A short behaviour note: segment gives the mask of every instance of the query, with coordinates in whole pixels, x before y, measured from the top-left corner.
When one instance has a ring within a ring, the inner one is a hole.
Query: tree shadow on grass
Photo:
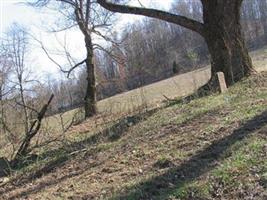
[[[43,154],[39,156],[39,161],[43,159],[52,158],[56,155],[62,154],[67,156],[66,160],[67,160],[73,156],[71,155],[76,155],[81,151],[85,149],[87,149],[95,145],[105,142],[114,142],[118,140],[127,133],[128,129],[131,127],[136,125],[141,122],[146,120],[160,109],[156,108],[151,110],[144,113],[139,113],[135,115],[124,117],[120,119],[114,124],[112,126],[105,129],[90,136],[82,141],[74,142],[68,145],[65,145],[62,147],[54,150],[48,151]]]
[[[55,158],[44,166],[32,172],[28,175],[15,183],[15,187],[11,187],[0,190],[0,195],[7,193],[20,186],[25,185],[43,176],[43,175],[47,175],[51,172],[53,172],[57,169],[59,169],[64,166],[67,161],[73,159],[82,152],[86,144],[92,147],[94,145],[106,141],[113,141],[119,139],[119,137],[114,137],[113,132],[111,137],[109,133],[99,132],[97,138],[94,136],[92,136],[87,139],[80,142],[73,143],[68,147],[47,152],[43,158],[52,158],[60,152],[63,151],[62,156]],[[22,198],[30,194],[38,193],[41,190],[46,187],[50,187],[70,178],[81,175],[87,170],[91,168],[103,164],[98,162],[96,157],[99,151],[101,151],[96,148],[90,148],[90,151],[86,151],[86,157],[81,158],[87,160],[88,154],[91,159],[88,159],[96,161],[91,164],[86,163],[86,166],[81,169],[76,169],[68,174],[58,178],[54,179],[47,179],[43,180],[39,183],[21,192],[14,195],[8,197],[8,199]],[[111,127],[111,130],[115,131],[119,129],[120,136],[126,133],[129,125],[125,126],[125,123],[131,123],[131,127],[139,122],[147,120],[153,113],[161,109],[156,109],[149,112],[121,119],[120,122]],[[206,113],[200,113],[196,116],[193,116],[191,120],[197,119],[200,115]],[[191,122],[188,120],[179,125],[182,126]],[[208,113],[216,112],[216,110],[210,110]],[[120,127],[123,121],[123,127],[125,128]],[[84,199],[88,199],[85,196]]]
[[[217,166],[217,161],[224,158],[224,152],[236,142],[241,140],[253,133],[254,131],[258,130],[267,125],[267,110],[261,114],[248,121],[238,129],[234,130],[232,134],[216,141],[212,144],[203,150],[199,151],[187,161],[177,167],[171,169],[162,175],[153,178],[127,189],[127,193],[120,194],[112,199],[163,199],[168,197],[176,190],[183,186],[184,184],[193,180]],[[102,164],[98,162],[86,165],[86,167],[74,171],[58,178],[50,179],[43,181],[5,199],[14,199],[27,197],[28,195],[37,193],[46,187],[52,186],[70,178],[82,175],[85,171]],[[55,169],[61,167],[70,157],[64,157],[55,160],[38,171],[32,174],[24,180],[20,181],[19,185],[29,183],[35,179],[54,170]],[[2,195],[15,189],[11,187],[3,190],[0,193]]]
[[[83,149],[87,150],[94,145],[99,144],[103,142],[114,142],[119,139],[125,134],[126,134],[129,128],[147,119],[159,110],[159,107],[151,110],[144,113],[139,113],[135,115],[131,116],[124,117],[120,119],[113,125],[100,132],[97,133],[81,141],[72,143],[70,144],[54,150],[48,151],[43,154],[39,155],[37,159],[27,162],[22,165],[18,166],[12,170],[20,170],[36,162],[41,162],[46,159],[52,160],[49,162],[39,169],[22,178],[21,180],[17,181],[16,185],[23,185],[31,182],[34,180],[52,172],[61,167],[69,160],[74,159]],[[83,173],[86,170],[84,169],[78,172],[65,176],[59,179],[49,181],[39,186],[34,189],[30,189],[27,193],[32,193],[36,192],[42,188],[46,186],[53,185],[58,183],[64,180]],[[5,193],[12,191],[14,188],[10,187],[0,191],[0,196]],[[97,156],[95,155],[101,150],[95,149],[89,153],[93,156]],[[20,196],[16,196],[16,198],[25,196],[25,194],[21,192]]]
[[[5,197],[4,196],[6,193],[12,191],[10,188],[0,193],[0,195],[4,195],[0,197],[7,200],[23,199],[27,199],[27,197],[31,194],[35,194],[47,187],[55,185],[60,183],[71,178],[78,176],[84,173],[84,172],[101,164],[102,163],[92,163],[87,165],[85,165],[87,166],[78,170],[72,171],[70,172],[65,175],[61,176],[58,178],[50,178],[40,182],[40,183],[35,184],[28,188],[12,195]],[[28,181],[31,179],[27,179]],[[26,183],[27,182],[23,183],[26,184]]]
[[[227,155],[224,155],[227,149],[234,145],[237,141],[241,141],[255,131],[260,129],[266,125],[267,125],[267,110],[250,120],[240,127],[232,132],[232,134],[223,138],[213,142],[211,145],[204,149],[199,151],[187,161],[186,161],[177,167],[172,168],[168,171],[160,176],[154,177],[139,184],[129,188],[127,188],[125,193],[116,196],[111,199],[129,199],[144,200],[151,199],[149,200],[163,199],[167,198],[175,191],[180,188],[188,182],[192,181],[199,177],[205,173],[216,167],[219,160],[224,158]]]

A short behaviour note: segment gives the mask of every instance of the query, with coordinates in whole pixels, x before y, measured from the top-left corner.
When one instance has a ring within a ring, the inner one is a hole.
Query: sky
[[[26,0],[0,0],[0,38],[2,38],[10,26],[15,22],[26,27],[34,37],[42,41],[44,45],[49,51],[54,52],[62,51],[62,45],[66,40],[67,42],[68,49],[75,59],[78,61],[82,59],[85,53],[84,48],[83,36],[77,29],[73,29],[70,31],[57,33],[57,34],[51,32],[51,27],[55,27],[55,23],[57,22],[59,14],[55,10],[47,9],[38,9],[25,5]],[[54,75],[59,73],[59,68],[48,59],[44,52],[40,47],[40,45],[33,42],[31,49],[32,50],[29,56],[31,61],[32,69],[44,75]],[[142,5],[157,8],[164,10],[169,9],[173,0],[140,0]],[[124,14],[118,16],[118,21],[116,27],[118,31],[129,24],[141,19],[142,17]],[[56,56],[52,57],[63,66],[66,62],[65,57]],[[132,0],[131,5],[138,5],[138,1]]]

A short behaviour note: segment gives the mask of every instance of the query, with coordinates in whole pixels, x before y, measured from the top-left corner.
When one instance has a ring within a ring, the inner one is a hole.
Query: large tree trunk
[[[87,52],[86,63],[87,81],[87,85],[86,92],[84,100],[85,118],[91,117],[91,116],[95,115],[97,111],[96,106],[96,90],[95,81],[95,68],[93,60],[93,48],[90,34],[86,34],[85,37],[86,48]]]
[[[221,71],[225,74],[227,85],[230,86],[244,77],[254,72],[251,60],[248,53],[241,30],[240,17],[240,11],[243,0],[201,0],[203,7],[203,23],[178,15],[167,12],[154,9],[150,9],[116,4],[106,0],[96,0],[100,5],[109,10],[115,12],[136,14],[159,19],[182,26],[198,33],[205,38],[211,55],[211,65],[212,77],[208,84],[204,88],[209,85],[208,89],[216,90],[218,88],[215,81],[217,72]]]
[[[230,86],[244,77],[249,75],[254,72],[249,54],[245,44],[243,35],[241,31],[240,16],[240,12],[242,0],[215,0],[211,1],[205,0],[207,1],[203,1],[203,7],[204,15],[203,17],[205,29],[205,33],[204,37],[207,43],[208,47],[211,57],[211,71],[212,75],[210,83],[212,84],[216,77],[216,73],[220,71],[224,72],[226,80],[227,85]],[[216,85],[213,85],[212,88],[216,90]]]

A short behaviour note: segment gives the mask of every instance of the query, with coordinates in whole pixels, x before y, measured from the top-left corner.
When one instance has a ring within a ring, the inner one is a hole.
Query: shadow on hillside
[[[71,153],[77,152],[88,149],[89,148],[94,145],[98,144],[102,142],[113,142],[119,140],[122,136],[126,134],[129,128],[136,125],[141,122],[144,121],[151,116],[160,109],[156,108],[151,110],[144,113],[139,113],[135,115],[131,116],[124,117],[120,119],[114,124],[110,127],[108,127],[105,129],[81,141],[71,143],[71,144],[63,146],[62,148],[57,149],[45,152],[44,154],[40,155],[40,157],[39,161],[43,159],[50,158],[60,154],[67,155],[68,159],[72,155],[74,155]]]
[[[233,131],[232,134],[223,138],[213,142],[210,146],[198,152],[187,161],[176,167],[172,168],[164,174],[145,181],[126,190],[126,192],[117,196],[111,199],[136,199],[140,200],[144,199],[164,199],[168,197],[176,190],[183,186],[187,182],[194,180],[215,167],[220,159],[222,159],[225,157],[224,152],[238,141],[242,140],[253,132],[267,125],[267,110],[263,112],[263,113],[248,121],[243,125],[239,128]]]
[[[217,166],[216,162],[224,157],[224,152],[235,143],[243,139],[255,131],[260,129],[267,124],[267,109],[266,111],[248,121],[240,127],[232,132],[232,134],[216,141],[206,148],[198,152],[187,161],[180,165],[171,169],[167,172],[157,177],[153,178],[127,189],[127,193],[124,193],[117,196],[113,199],[163,199],[171,195],[173,191],[181,187],[187,182],[195,179]],[[28,195],[37,193],[47,187],[58,184],[65,180],[83,174],[85,171],[102,164],[99,162],[89,164],[85,167],[71,172],[58,178],[47,179],[28,188],[23,191],[8,197],[7,199],[15,199],[27,197]],[[53,164],[56,166],[50,165],[45,166],[47,169],[52,171],[62,165],[70,158],[65,158],[62,160],[58,159]],[[43,172],[40,169],[40,172],[35,173],[34,176],[29,177],[24,181],[20,181],[18,185],[22,185],[26,184],[48,172]],[[1,191],[0,196],[11,191],[16,188],[9,187]],[[88,195],[83,198],[87,199]],[[100,141],[94,139],[95,142]]]
[[[139,113],[135,115],[131,116],[124,117],[120,119],[113,125],[89,137],[84,140],[77,142],[75,142],[57,149],[45,152],[44,154],[40,155],[36,162],[40,162],[46,159],[54,159],[43,167],[33,172],[20,180],[16,181],[16,185],[21,185],[29,183],[38,178],[51,172],[52,172],[61,167],[69,160],[75,158],[81,152],[84,150],[88,150],[91,146],[98,144],[102,142],[113,142],[121,138],[125,134],[126,134],[129,128],[145,120],[159,110],[159,108],[150,110],[144,113]],[[64,176],[59,179],[55,179],[45,183],[33,190],[26,193],[34,193],[34,191],[38,191],[38,188],[42,188],[49,185],[53,185],[58,183],[64,180],[83,173],[85,170],[93,166],[90,166],[65,176]],[[33,162],[28,162],[23,165],[16,168],[15,170],[20,170],[28,165],[33,164],[34,160]],[[92,157],[97,155],[96,154],[100,151],[96,148],[89,152]],[[9,188],[4,190],[0,191],[0,195],[12,191],[13,188]],[[20,197],[27,194],[22,193]],[[18,198],[19,196],[10,198]],[[56,157],[56,159],[52,158]]]

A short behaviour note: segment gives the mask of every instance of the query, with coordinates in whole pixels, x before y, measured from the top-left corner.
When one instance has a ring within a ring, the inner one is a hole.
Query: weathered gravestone
[[[0,178],[3,177],[7,176],[9,174],[10,170],[9,163],[7,159],[2,157],[0,159]]]
[[[218,72],[217,75],[217,77],[221,93],[225,93],[223,92],[227,91],[227,87],[224,74],[223,72]]]

